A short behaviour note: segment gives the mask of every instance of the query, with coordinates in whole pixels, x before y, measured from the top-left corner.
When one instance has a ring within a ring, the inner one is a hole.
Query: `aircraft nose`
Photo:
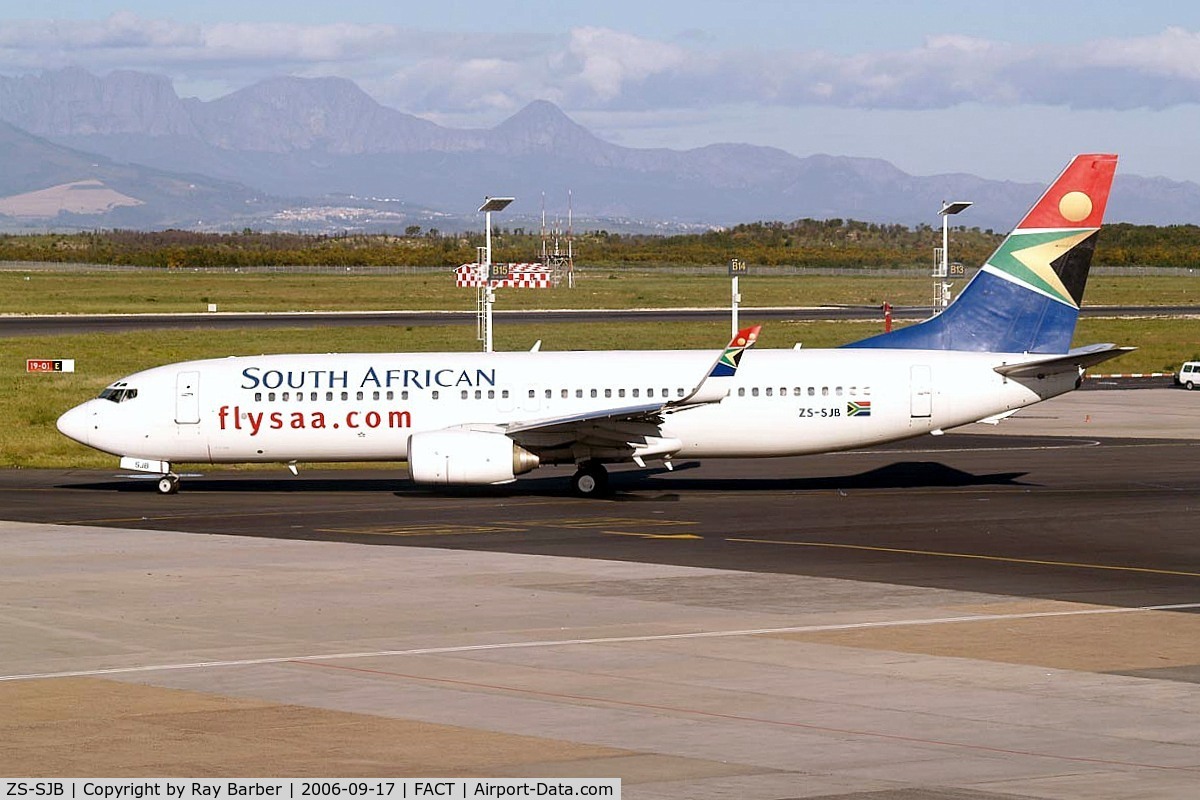
[[[68,410],[59,417],[56,424],[59,431],[64,435],[82,444],[88,445],[94,425],[94,413],[90,407],[90,401]]]

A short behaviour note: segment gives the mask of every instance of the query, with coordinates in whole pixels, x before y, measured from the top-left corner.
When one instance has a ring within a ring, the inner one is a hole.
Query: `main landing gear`
[[[571,479],[571,488],[573,493],[581,497],[595,497],[604,495],[608,489],[608,473],[603,464],[598,461],[585,461],[578,465],[578,470]]]
[[[157,483],[157,489],[160,494],[167,495],[171,495],[175,494],[179,491],[180,481],[179,476],[172,474],[167,474],[160,478]]]

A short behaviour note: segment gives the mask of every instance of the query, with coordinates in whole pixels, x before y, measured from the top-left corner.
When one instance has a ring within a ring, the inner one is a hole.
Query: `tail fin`
[[[847,345],[856,348],[955,350],[1019,353],[1066,353],[1070,347],[1096,243],[1117,162],[1116,154],[1077,155],[993,254],[972,281],[943,312],[921,323]]]

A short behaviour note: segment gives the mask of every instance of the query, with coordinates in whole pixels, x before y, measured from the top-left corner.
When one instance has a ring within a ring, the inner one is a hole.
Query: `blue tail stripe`
[[[921,323],[845,345],[849,348],[868,348],[983,351],[1021,353],[1066,353],[1070,348],[1079,310],[988,272],[980,272],[955,302],[938,315]]]

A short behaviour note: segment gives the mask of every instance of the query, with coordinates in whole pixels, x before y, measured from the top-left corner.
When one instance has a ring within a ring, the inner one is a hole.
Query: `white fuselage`
[[[487,428],[686,397],[712,362],[712,352],[702,351],[567,352],[273,355],[184,362],[141,371],[121,381],[137,395],[122,401],[92,399],[64,415],[59,428],[80,442],[116,455],[173,462],[320,462],[406,459],[410,435],[462,426]],[[811,350],[756,350],[746,353],[727,396],[719,402],[668,412],[654,433],[664,441],[679,440],[671,456],[680,458],[785,456],[850,449],[959,426],[1023,407],[1073,389],[1078,375],[1062,374],[1042,379],[1006,379],[992,368],[1031,359],[1021,354],[855,349]],[[572,461],[589,457],[586,445],[576,445]]]

